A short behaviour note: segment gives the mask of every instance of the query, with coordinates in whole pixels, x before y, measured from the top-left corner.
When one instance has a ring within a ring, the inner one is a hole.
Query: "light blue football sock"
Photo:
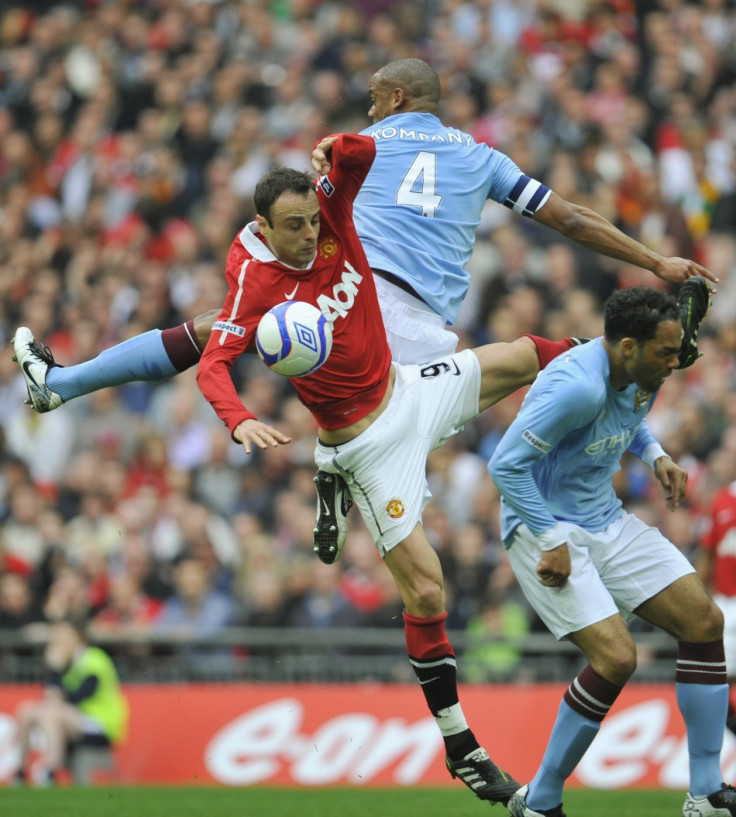
[[[162,331],[154,329],[125,341],[106,350],[93,359],[77,365],[49,369],[46,379],[46,385],[66,402],[77,397],[108,387],[117,386],[136,381],[161,381],[175,376],[178,372],[171,362],[162,342]]]
[[[564,783],[572,773],[599,731],[600,723],[584,717],[573,709],[563,700],[560,705],[556,721],[549,739],[540,768],[530,783],[526,801],[528,808],[535,811],[551,809],[562,803]]]
[[[720,767],[720,758],[728,706],[728,684],[700,684],[676,683],[676,692],[678,704],[686,725],[690,768],[690,793],[694,796],[709,795],[721,788],[723,780]]]

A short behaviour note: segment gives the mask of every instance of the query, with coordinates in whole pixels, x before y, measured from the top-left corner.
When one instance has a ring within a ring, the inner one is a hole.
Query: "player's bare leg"
[[[526,335],[512,342],[488,344],[473,350],[478,358],[481,366],[481,384],[479,406],[481,412],[523,386],[531,385],[539,371],[558,355],[581,343],[587,341],[574,338],[565,338],[559,341],[553,341],[533,335]]]

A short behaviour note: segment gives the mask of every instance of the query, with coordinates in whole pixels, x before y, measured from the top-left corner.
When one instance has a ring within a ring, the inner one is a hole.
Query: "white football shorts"
[[[736,597],[714,594],[714,600],[724,614],[724,644],[728,677],[732,678],[736,677]]]
[[[445,320],[420,300],[375,274],[374,278],[380,307],[392,358],[395,362],[403,364],[421,364],[452,354],[457,349],[458,335],[446,328]]]
[[[429,453],[463,428],[463,424],[478,415],[481,371],[478,359],[473,351],[465,350],[424,365],[397,365],[393,393],[385,410],[365,431],[351,441],[335,446],[318,442],[315,453],[316,464],[321,470],[342,475],[382,557],[412,532],[431,496],[426,476],[426,461]]]
[[[591,532],[571,523],[560,522],[566,528],[572,568],[570,578],[562,587],[550,588],[540,584],[536,568],[542,553],[535,537],[526,525],[520,525],[514,533],[508,553],[513,570],[525,595],[547,627],[558,640],[618,613],[629,619],[636,608],[683,576],[694,572],[694,568],[680,550],[656,528],[647,525],[632,514],[624,513],[602,531]]]

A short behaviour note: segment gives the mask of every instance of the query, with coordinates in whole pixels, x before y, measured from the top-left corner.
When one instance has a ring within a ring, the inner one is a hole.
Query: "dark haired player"
[[[593,740],[602,721],[636,667],[636,647],[624,619],[634,614],[670,633],[677,641],[676,692],[687,732],[690,766],[690,788],[683,807],[683,817],[719,817],[736,814],[736,790],[722,783],[720,759],[728,701],[722,613],[705,591],[685,555],[656,529],[624,511],[611,482],[627,450],[648,465],[663,488],[669,509],[677,509],[686,492],[687,473],[668,457],[647,426],[646,417],[663,382],[679,364],[682,334],[679,306],[673,297],[654,289],[637,287],[614,292],[604,304],[604,336],[561,355],[539,375],[489,463],[489,471],[502,493],[502,534],[513,570],[528,600],[556,638],[570,639],[590,661],[565,692],[541,765],[531,782],[514,795],[508,804],[513,817],[562,817],[563,786]],[[697,280],[682,286],[696,292]],[[701,319],[707,308],[699,299]]]

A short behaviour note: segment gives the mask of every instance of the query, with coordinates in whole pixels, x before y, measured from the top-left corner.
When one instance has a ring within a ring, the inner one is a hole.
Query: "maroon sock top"
[[[172,364],[178,372],[182,372],[198,363],[203,353],[194,329],[194,319],[174,328],[162,330],[161,336],[163,345]]]

